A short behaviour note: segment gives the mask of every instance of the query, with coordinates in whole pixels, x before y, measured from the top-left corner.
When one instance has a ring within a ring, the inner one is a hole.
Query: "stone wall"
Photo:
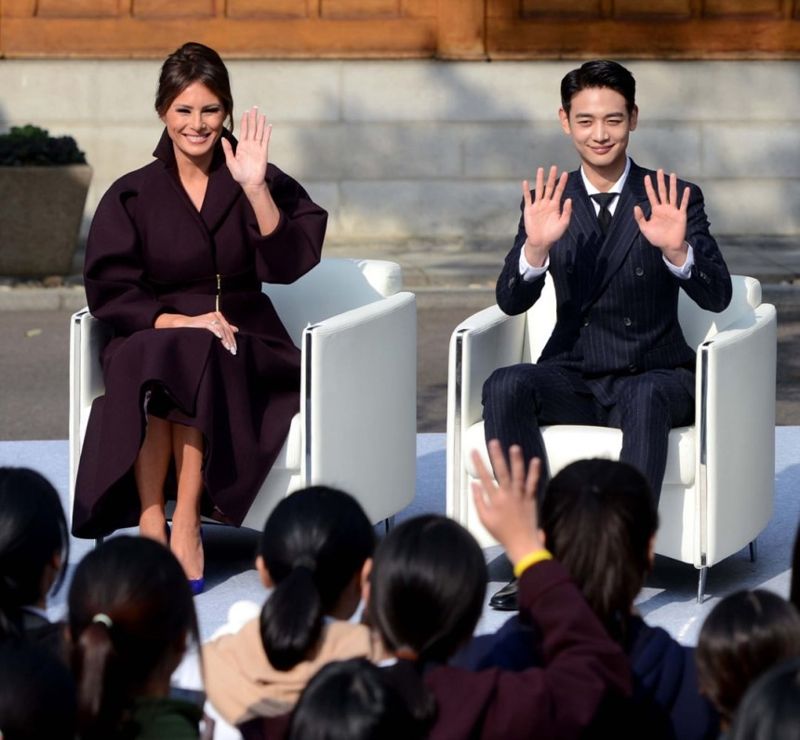
[[[559,81],[573,62],[299,61],[236,61],[229,63],[238,111],[257,103],[274,124],[270,159],[303,182],[314,198],[331,211],[330,242],[366,248],[371,245],[484,249],[506,244],[515,231],[521,179],[533,176],[535,165],[575,166],[575,155],[557,120]],[[671,169],[702,186],[714,232],[720,235],[791,237],[800,235],[800,62],[637,62],[629,63],[637,79],[640,126],[632,136],[630,152],[641,165]],[[87,223],[100,196],[117,176],[148,162],[161,128],[152,107],[159,65],[154,61],[0,60],[0,129],[30,122],[76,138],[96,172],[87,205]]]

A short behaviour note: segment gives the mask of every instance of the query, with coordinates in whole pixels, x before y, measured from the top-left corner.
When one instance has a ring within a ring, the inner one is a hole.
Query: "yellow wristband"
[[[543,548],[532,552],[520,559],[514,566],[514,574],[516,578],[520,578],[523,573],[529,568],[538,563],[547,560],[551,560],[553,557],[551,553]]]

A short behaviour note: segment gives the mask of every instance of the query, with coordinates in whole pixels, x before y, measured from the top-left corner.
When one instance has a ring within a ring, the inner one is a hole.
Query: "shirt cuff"
[[[662,258],[670,271],[675,277],[685,280],[690,278],[693,265],[694,267],[693,248],[687,241],[688,252],[687,250],[686,258],[682,266],[678,267],[662,256]]]
[[[519,269],[519,273],[524,282],[532,282],[546,273],[549,266],[549,254],[543,266],[539,267],[531,266],[525,257],[524,243],[520,250]]]

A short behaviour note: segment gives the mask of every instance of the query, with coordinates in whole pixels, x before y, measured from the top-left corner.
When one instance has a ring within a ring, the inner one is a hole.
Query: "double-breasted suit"
[[[527,282],[520,272],[520,253],[527,238],[522,217],[514,245],[508,254],[496,288],[497,303],[506,314],[515,315],[528,310],[540,296],[546,278],[554,281],[557,305],[557,323],[537,363],[512,366],[495,371],[484,386],[484,414],[487,439],[498,437],[504,445],[520,444],[527,459],[536,455],[546,461],[539,425],[558,423],[595,424],[623,429],[622,459],[644,471],[657,497],[663,476],[669,428],[689,423],[693,415],[695,354],[685,341],[678,320],[678,293],[682,289],[705,310],[722,311],[732,297],[730,275],[710,231],[699,187],[678,180],[678,194],[690,186],[686,234],[695,261],[688,275],[679,277],[668,268],[661,251],[646,240],[634,219],[634,206],[638,204],[649,219],[651,209],[643,182],[646,174],[655,182],[655,172],[631,164],[607,233],[604,239],[593,204],[589,197],[580,170],[570,173],[561,201],[572,199],[572,213],[566,233],[551,247],[547,272]]]

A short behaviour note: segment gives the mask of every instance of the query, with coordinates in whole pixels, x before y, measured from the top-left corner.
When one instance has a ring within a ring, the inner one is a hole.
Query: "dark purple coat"
[[[270,163],[266,180],[282,216],[273,234],[261,237],[254,213],[240,187],[231,177],[219,144],[216,149],[202,208],[198,213],[178,179],[172,143],[165,131],[154,153],[156,161],[119,179],[106,193],[97,208],[88,238],[84,274],[88,305],[93,315],[112,326],[115,335],[102,354],[106,395],[94,400],[78,471],[72,528],[76,536],[95,537],[138,523],[139,505],[132,468],[145,434],[145,403],[149,413],[198,428],[205,435],[203,512],[239,526],[281,448],[299,403],[300,356],[269,300],[261,291],[261,282],[291,283],[319,262],[328,214],[313,202],[297,182]],[[220,312],[239,329],[237,356],[231,355],[211,332],[201,329],[153,329],[156,317],[163,312],[197,315],[214,310],[218,291]]]

